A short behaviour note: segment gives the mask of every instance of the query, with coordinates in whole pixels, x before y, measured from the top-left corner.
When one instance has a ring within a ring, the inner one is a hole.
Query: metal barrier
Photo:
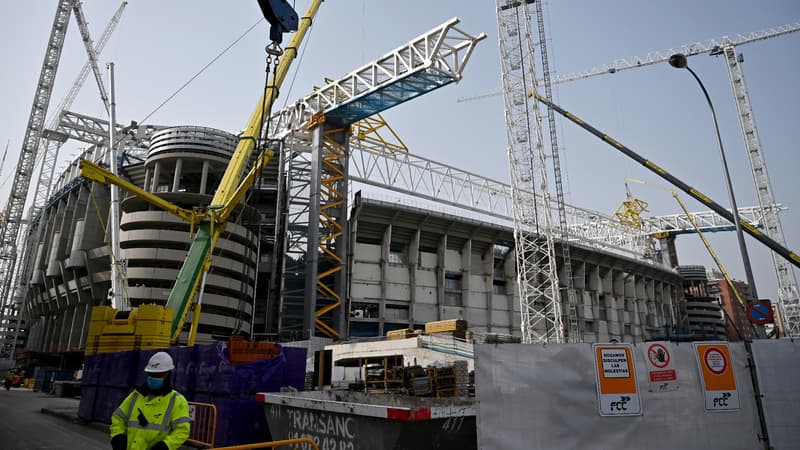
[[[264,449],[273,449],[278,447],[291,445],[293,450],[297,450],[303,448],[309,448],[313,450],[319,450],[319,448],[313,440],[304,437],[302,438],[291,439],[285,440],[268,442],[253,444],[245,444],[241,445],[215,448],[218,450],[241,450]],[[300,447],[304,444],[309,447]]]
[[[212,404],[195,402],[188,402],[191,423],[190,430],[190,435],[187,442],[203,447],[210,448],[214,448],[214,444],[216,432],[217,413],[216,406]]]

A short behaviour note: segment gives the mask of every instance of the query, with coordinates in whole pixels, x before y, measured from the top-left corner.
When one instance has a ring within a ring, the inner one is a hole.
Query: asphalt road
[[[110,449],[107,427],[95,424],[89,425],[81,425],[56,415],[41,413],[42,408],[75,416],[78,404],[78,399],[61,398],[27,389],[13,388],[9,391],[0,388],[0,447],[4,450],[34,450],[67,449],[106,450]]]

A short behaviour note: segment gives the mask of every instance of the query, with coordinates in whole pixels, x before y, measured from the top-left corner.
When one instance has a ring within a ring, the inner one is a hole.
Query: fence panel
[[[476,392],[478,403],[478,447],[485,450],[518,448],[533,449],[574,448],[588,449],[637,448],[652,450],[699,449],[760,449],[758,417],[743,344],[730,343],[741,409],[724,412],[706,412],[697,361],[691,343],[681,344],[667,344],[676,374],[677,389],[663,392],[651,392],[646,361],[648,344],[636,344],[634,353],[642,410],[642,416],[600,417],[599,412],[592,345],[586,344],[540,345],[502,344],[479,344],[475,346]]]
[[[208,403],[192,402],[188,402],[191,422],[190,429],[190,436],[186,441],[202,447],[213,448],[215,442],[217,419],[217,413],[216,406]]]
[[[759,389],[762,395],[762,402],[771,446],[777,450],[797,448],[800,435],[800,392],[797,385],[800,378],[800,341],[783,339],[779,340],[755,340],[752,345],[755,364],[758,375]]]

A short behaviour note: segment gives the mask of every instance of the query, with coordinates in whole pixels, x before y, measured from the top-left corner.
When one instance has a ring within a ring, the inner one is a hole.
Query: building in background
[[[721,273],[713,268],[708,270],[709,285],[711,294],[718,297],[723,308],[723,312],[729,320],[725,320],[728,331],[729,340],[736,341],[758,338],[756,330],[762,327],[761,325],[755,325],[751,323],[747,316],[746,309],[747,302],[756,300],[750,295],[748,283],[738,280],[733,280],[733,283],[740,294],[745,304],[741,305],[737,297]]]
[[[678,271],[684,280],[685,311],[682,311],[682,325],[683,333],[687,333],[692,340],[728,340],[728,334],[722,309],[719,298],[713,295],[706,273],[705,267],[696,265],[683,265],[678,267]]]

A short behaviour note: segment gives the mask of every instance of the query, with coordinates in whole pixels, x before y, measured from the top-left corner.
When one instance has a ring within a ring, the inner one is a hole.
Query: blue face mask
[[[156,378],[148,376],[146,381],[148,386],[151,390],[156,390],[162,387],[164,383],[164,379],[162,378]]]

